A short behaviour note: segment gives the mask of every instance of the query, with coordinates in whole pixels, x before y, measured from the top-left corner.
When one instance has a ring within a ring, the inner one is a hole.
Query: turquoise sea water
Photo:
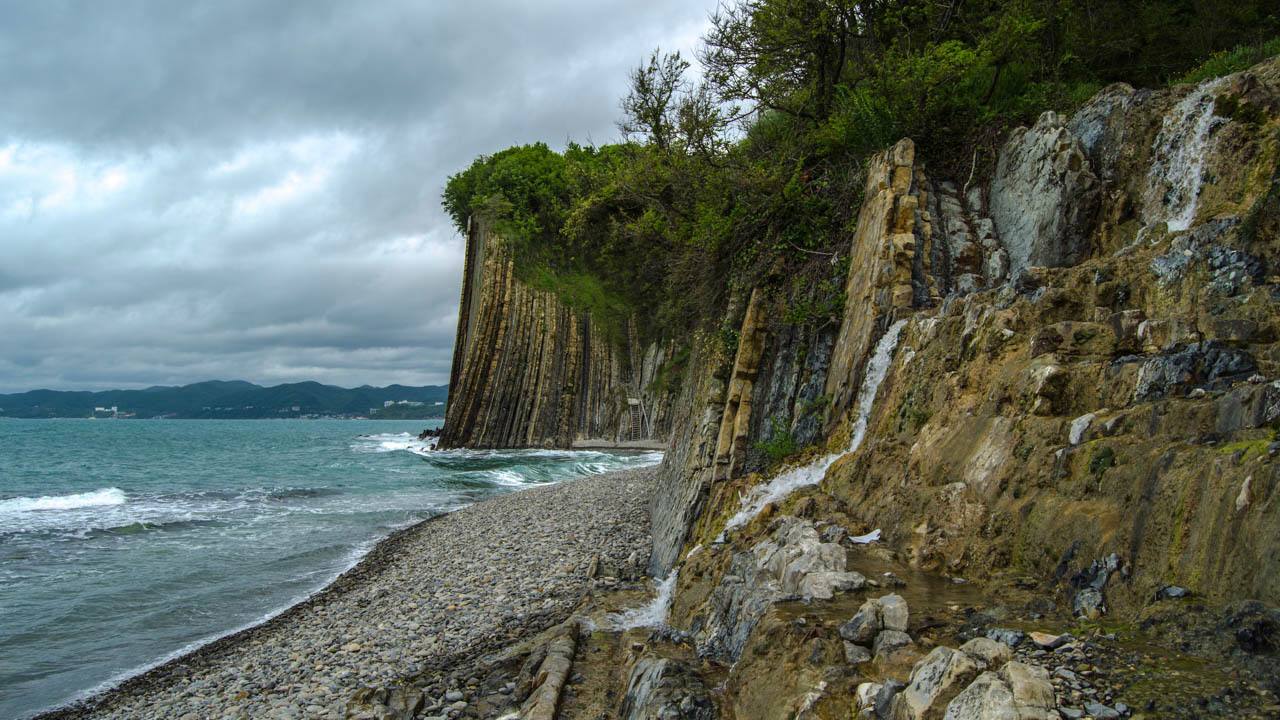
[[[317,590],[357,560],[377,540],[397,528],[492,495],[582,475],[653,464],[661,455],[536,451],[429,451],[414,437],[430,421],[162,421],[0,420],[0,718],[22,717],[68,701],[220,635],[254,623]]]

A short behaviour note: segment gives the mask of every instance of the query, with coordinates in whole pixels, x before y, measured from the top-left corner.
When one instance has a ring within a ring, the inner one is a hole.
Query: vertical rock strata
[[[670,398],[653,390],[653,380],[669,353],[667,347],[656,342],[641,346],[633,331],[614,338],[587,313],[565,304],[551,291],[534,288],[518,279],[516,259],[504,242],[484,222],[474,222],[470,228],[448,406],[440,447],[507,448],[534,447],[569,447],[577,443],[608,443],[664,440],[669,426]]]
[[[840,322],[816,329],[782,321],[793,291],[775,285],[735,290],[726,308],[709,308],[717,325],[738,331],[732,348],[708,333],[685,341],[686,364],[669,398],[670,440],[652,507],[651,575],[680,568],[668,623],[722,674],[703,678],[737,717],[1055,717],[1052,686],[1039,670],[1004,659],[911,647],[912,637],[828,636],[776,608],[792,600],[818,605],[859,585],[827,546],[879,527],[884,552],[915,568],[981,583],[1031,579],[1038,595],[1068,617],[1133,619],[1163,599],[1191,596],[1210,606],[1248,600],[1280,605],[1280,461],[1280,174],[1280,59],[1197,87],[1150,91],[1110,86],[1068,119],[1050,113],[1008,137],[989,179],[936,178],[908,139],[871,158],[859,218],[842,254],[850,259]],[[589,320],[511,281],[510,259],[483,247],[472,262],[484,265],[478,312],[464,295],[461,367],[449,411],[453,445],[568,443],[575,438],[619,434],[608,396],[623,387],[626,351],[592,343]],[[806,451],[785,461],[796,464],[842,451],[871,353],[887,329],[900,320],[906,325],[856,450],[831,461],[821,484],[805,486],[727,532],[726,524],[750,491],[781,472],[758,449],[784,432]],[[860,688],[857,710],[826,692],[844,677],[833,670],[867,662],[886,667],[918,650],[922,660],[905,685]],[[679,705],[663,688],[694,687],[693,668],[665,660],[636,665],[627,709]],[[544,360],[543,336],[577,360]],[[1258,632],[1231,631],[1248,653]]]

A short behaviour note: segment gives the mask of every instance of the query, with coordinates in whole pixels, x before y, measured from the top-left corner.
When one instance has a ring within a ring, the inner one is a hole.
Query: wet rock
[[[1077,617],[1095,619],[1107,611],[1103,591],[1112,575],[1121,569],[1121,560],[1117,554],[1113,553],[1105,558],[1093,561],[1087,568],[1071,577],[1071,585],[1076,591],[1073,601],[1073,611]]]
[[[772,604],[785,598],[828,599],[838,592],[861,588],[867,582],[862,575],[845,570],[846,557],[844,548],[838,544],[821,542],[818,531],[810,521],[790,516],[779,519],[768,539],[759,542],[748,551],[735,553],[731,559],[729,570],[712,592],[704,609],[695,620],[693,637],[702,655],[733,663],[739,658],[751,631]],[[860,639],[845,637],[856,643],[870,646],[872,638]]]
[[[1100,186],[1080,143],[1055,112],[1045,112],[1031,129],[1016,129],[1000,153],[990,192],[990,213],[1001,241],[1009,254],[1011,275],[1033,266],[1056,267],[1073,265],[1085,259],[1089,252],[1088,237],[1094,223],[1101,196]]]
[[[671,659],[648,656],[638,660],[630,673],[626,692],[619,716],[623,720],[713,720],[718,716],[714,702],[699,675],[687,665]]]
[[[893,700],[891,719],[896,720],[929,720],[942,717],[949,702],[974,679],[985,666],[963,653],[953,649],[941,646],[934,649],[913,667],[907,687]]]

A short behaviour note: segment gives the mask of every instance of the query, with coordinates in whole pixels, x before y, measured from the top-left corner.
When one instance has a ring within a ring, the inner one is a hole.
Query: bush
[[[1274,38],[1269,41],[1258,45],[1238,46],[1232,49],[1217,52],[1194,69],[1177,78],[1174,82],[1179,83],[1197,84],[1204,81],[1242,71],[1267,59],[1280,54],[1280,38]]]

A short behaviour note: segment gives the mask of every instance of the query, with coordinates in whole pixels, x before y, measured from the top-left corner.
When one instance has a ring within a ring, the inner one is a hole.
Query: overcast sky
[[[688,51],[697,44],[715,0],[577,1],[318,0],[92,1],[0,0],[0,393],[37,388],[97,389],[237,378],[267,384],[311,379],[345,386],[446,383],[459,293],[462,243],[438,205],[444,180],[479,155],[528,141],[612,142],[627,71],[655,46]]]

